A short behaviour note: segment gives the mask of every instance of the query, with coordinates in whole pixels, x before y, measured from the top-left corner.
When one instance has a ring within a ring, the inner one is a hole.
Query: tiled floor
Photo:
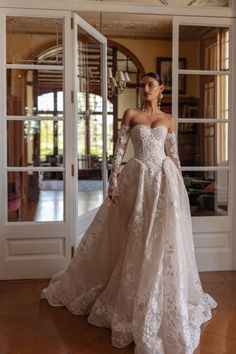
[[[0,354],[111,354],[115,353],[120,354],[132,354],[134,346],[132,345],[125,349],[117,349],[111,346],[110,337],[110,330],[97,328],[88,324],[85,316],[76,316],[72,315],[64,308],[53,308],[49,306],[45,300],[40,302],[39,297],[41,289],[47,285],[48,280],[23,280],[21,281],[4,281],[0,282]],[[194,354],[236,354],[236,272],[209,272],[201,273],[201,278],[204,289],[212,295],[218,301],[218,307],[213,314],[213,319],[203,326],[201,340],[199,347]]]

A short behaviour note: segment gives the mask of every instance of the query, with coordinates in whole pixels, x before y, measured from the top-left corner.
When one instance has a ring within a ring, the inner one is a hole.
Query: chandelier
[[[126,87],[127,83],[131,81],[127,71],[125,72],[124,72],[120,70],[116,71],[116,73],[113,77],[112,67],[107,67],[107,81],[108,93],[108,97],[110,97],[117,96],[123,92]],[[103,14],[104,13],[100,12],[99,30],[102,35],[103,33]]]
[[[116,72],[115,77],[114,77],[112,72],[112,68],[108,68],[107,80],[108,80],[108,97],[117,96],[123,92],[126,87],[126,84],[131,81],[129,76],[128,73],[129,72],[124,72],[120,70]]]

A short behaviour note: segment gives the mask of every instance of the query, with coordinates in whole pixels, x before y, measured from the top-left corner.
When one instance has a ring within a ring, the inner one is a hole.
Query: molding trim
[[[177,7],[157,5],[142,5],[139,3],[126,3],[122,2],[98,1],[62,0],[42,0],[39,2],[35,3],[30,0],[10,0],[1,0],[0,7],[5,8],[11,8],[44,9],[46,9],[76,11],[95,11],[127,13],[132,13],[153,14],[170,16],[179,15],[210,17],[236,17],[236,11],[235,7],[229,8],[222,7],[217,8],[213,7],[205,8],[207,7],[202,8],[186,6]]]

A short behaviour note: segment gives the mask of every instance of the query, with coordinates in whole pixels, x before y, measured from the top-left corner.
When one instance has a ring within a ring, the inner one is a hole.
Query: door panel
[[[4,182],[4,201],[1,211],[1,224],[0,229],[3,254],[1,268],[2,272],[1,277],[5,279],[49,277],[57,271],[65,268],[71,257],[71,245],[75,210],[72,206],[73,186],[73,177],[70,173],[70,167],[73,162],[72,147],[75,140],[71,126],[71,103],[67,94],[72,85],[70,70],[72,66],[71,57],[64,54],[72,50],[70,43],[66,38],[71,37],[70,20],[70,13],[61,11],[37,11],[37,16],[31,10],[3,10],[1,20],[4,24],[5,31],[2,40],[3,55],[1,57],[1,72],[4,78],[3,83],[5,84],[1,98],[1,117],[3,125],[1,135],[5,148],[1,153],[4,169],[1,176]],[[71,143],[65,148],[69,135]]]
[[[107,60],[107,43],[106,38],[89,25],[78,15],[74,15],[75,31],[74,39],[75,41],[75,68],[76,76],[75,87],[77,127],[78,178],[78,238],[77,243],[83,234],[88,225],[88,220],[91,221],[97,210],[106,196],[107,182],[106,141],[106,123],[107,91],[106,82]]]
[[[216,270],[231,269],[232,252],[231,247],[232,242],[231,225],[231,173],[232,165],[229,152],[231,133],[230,126],[232,119],[230,88],[232,82],[231,61],[231,41],[232,21],[228,19],[196,18],[192,21],[187,18],[175,17],[173,29],[174,33],[173,92],[173,107],[174,114],[178,119],[178,149],[182,164],[182,171],[185,184],[189,197],[192,216],[195,247],[199,270]],[[191,52],[187,51],[190,47],[192,48]]]

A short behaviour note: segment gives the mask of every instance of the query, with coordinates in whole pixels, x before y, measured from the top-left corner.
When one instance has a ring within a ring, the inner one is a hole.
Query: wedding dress
[[[65,305],[71,313],[78,315],[88,314],[88,322],[96,326],[112,328],[112,345],[122,348],[135,341],[135,354],[191,354],[198,345],[200,336],[200,325],[211,318],[211,309],[216,306],[215,301],[207,294],[203,292],[196,265],[193,243],[191,219],[188,196],[183,181],[177,149],[175,132],[169,133],[163,124],[153,128],[140,124],[135,125],[132,129],[127,124],[122,124],[116,146],[109,184],[109,194],[120,196],[115,204],[107,197],[101,206],[79,245],[69,266],[59,280],[54,278],[47,288],[43,290],[42,296],[53,306]],[[134,157],[129,160],[118,177],[119,170],[130,136],[134,147]]]

